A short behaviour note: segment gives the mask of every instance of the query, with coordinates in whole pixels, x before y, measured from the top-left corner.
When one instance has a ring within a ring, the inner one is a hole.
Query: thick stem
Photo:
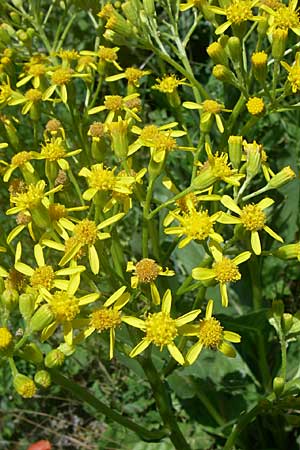
[[[98,412],[104,415],[110,419],[131,430],[138,434],[140,438],[146,441],[154,442],[159,441],[166,436],[166,432],[163,430],[151,431],[137,424],[131,420],[116,412],[95,397],[86,389],[75,383],[64,376],[54,369],[50,369],[51,377],[54,382],[70,392],[79,400],[84,402],[90,405]]]

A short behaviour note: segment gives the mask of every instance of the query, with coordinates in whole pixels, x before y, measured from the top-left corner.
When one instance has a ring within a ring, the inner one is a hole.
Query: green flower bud
[[[240,39],[237,37],[233,36],[228,39],[227,47],[228,45],[229,54],[231,59],[234,64],[240,65],[242,60],[242,49]]]
[[[51,376],[49,372],[45,370],[40,370],[35,374],[34,379],[35,383],[40,386],[46,389],[51,386]]]
[[[34,381],[30,378],[22,374],[18,373],[14,378],[13,382],[15,390],[24,398],[31,398],[35,395],[36,391],[36,387]]]
[[[10,289],[5,289],[1,296],[1,301],[4,306],[10,311],[18,304],[19,295],[17,291],[18,290]]]
[[[285,245],[280,247],[276,250],[273,253],[273,255],[281,259],[286,260],[297,258],[300,262],[300,242],[297,242],[299,243]]]
[[[272,55],[275,59],[279,60],[283,57],[286,47],[287,40],[288,36],[288,30],[279,28],[273,32],[272,37]]]
[[[26,345],[18,352],[19,356],[29,362],[31,362],[36,365],[41,364],[43,361],[43,354],[39,347],[34,343],[30,343]]]
[[[289,313],[284,313],[282,317],[282,327],[284,332],[287,333],[291,329],[293,322],[293,315]]]
[[[213,172],[211,167],[208,165],[203,167],[202,167],[199,173],[194,179],[192,183],[192,186],[194,189],[198,189],[202,190],[207,188],[213,185],[217,180],[218,179]]]
[[[46,304],[38,308],[38,309],[33,316],[30,321],[30,325],[29,326],[32,332],[34,332],[39,331],[43,329],[51,323],[54,317],[49,306]]]
[[[59,367],[63,364],[65,360],[65,356],[63,352],[57,349],[53,349],[55,350],[52,350],[47,354],[45,358],[44,363],[46,367],[51,368]]]
[[[208,46],[210,47],[207,47],[207,52],[214,64],[220,64],[226,66],[228,65],[228,58],[224,49],[222,45],[218,42],[213,42],[213,43]]]
[[[242,136],[230,136],[228,140],[229,155],[230,159],[231,162],[234,169],[238,169],[239,168],[242,156],[242,140],[243,140]]]
[[[26,42],[28,40],[28,36],[26,32],[23,30],[17,30],[16,35],[21,42]]]
[[[145,12],[149,17],[154,16],[155,12],[155,9],[154,0],[143,0],[143,5]]]
[[[286,166],[288,167],[285,167],[279,172],[272,177],[268,183],[267,187],[270,189],[275,189],[280,187],[287,183],[296,177],[296,173],[292,170],[290,166]]]
[[[26,294],[21,294],[19,297],[19,309],[22,316],[25,321],[25,322],[29,321],[34,311],[36,297],[31,292],[30,294],[24,293]]]
[[[220,64],[216,64],[218,65],[215,65],[212,72],[214,77],[218,79],[220,81],[231,84],[236,85],[237,81],[237,80],[233,73],[229,68],[224,65]]]
[[[273,316],[281,318],[283,316],[284,312],[284,302],[283,304],[282,300],[274,300],[272,303],[272,310]]]
[[[283,391],[284,389],[285,382],[283,378],[281,377],[275,377],[273,381],[273,389],[276,396],[279,397]]]

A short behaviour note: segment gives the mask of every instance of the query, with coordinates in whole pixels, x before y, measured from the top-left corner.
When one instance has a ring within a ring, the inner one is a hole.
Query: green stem
[[[56,48],[56,52],[58,52],[62,46],[65,39],[77,15],[77,13],[76,13],[72,15],[64,29],[64,32],[63,32],[59,41]]]
[[[59,373],[56,369],[50,369],[51,377],[53,381],[64,389],[72,393],[79,401],[84,402],[90,405],[98,412],[104,415],[110,419],[131,430],[138,434],[140,438],[146,441],[154,442],[159,441],[166,436],[166,432],[163,430],[151,431],[137,424],[131,420],[116,412],[92,395],[88,390],[75,383]]]
[[[145,202],[143,210],[143,215],[142,236],[142,250],[143,258],[147,258],[149,253],[149,226],[148,221],[150,216],[149,215],[150,206],[154,187],[155,179],[156,178],[152,178],[149,183],[149,185],[147,191]]]
[[[191,448],[182,434],[172,409],[171,399],[167,391],[167,387],[161,379],[151,359],[140,358],[139,361],[151,386],[158,410],[165,427],[168,431],[168,435],[176,450],[191,450]]]
[[[191,192],[195,189],[194,188],[190,186],[183,191],[178,194],[160,205],[148,215],[148,220],[152,219],[160,210],[174,203],[175,201]]]
[[[86,205],[85,204],[84,201],[82,197],[81,191],[76,179],[76,178],[73,174],[72,170],[70,168],[67,172],[70,180],[74,187],[79,199],[82,206]]]
[[[206,408],[210,415],[215,421],[219,426],[223,426],[225,424],[225,420],[223,418],[216,409],[206,394],[197,383],[196,384],[190,376],[189,379],[190,384],[196,388],[196,396]]]

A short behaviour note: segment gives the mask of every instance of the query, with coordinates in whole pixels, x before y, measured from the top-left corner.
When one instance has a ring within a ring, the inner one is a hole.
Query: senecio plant
[[[1,227],[0,308],[0,362],[10,373],[15,392],[27,400],[55,383],[108,418],[135,432],[142,441],[154,442],[169,439],[177,450],[197,449],[174,407],[169,377],[186,373],[194,365],[206,371],[206,354],[213,360],[221,351],[220,365],[241,357],[253,370],[250,378],[253,385],[252,403],[231,421],[222,416],[205,391],[199,396],[200,406],[216,421],[218,449],[249,448],[243,439],[251,422],[265,417],[273,434],[299,423],[299,372],[287,372],[288,350],[300,331],[299,315],[286,312],[281,298],[263,299],[263,264],[293,259],[296,265],[300,259],[300,244],[296,239],[284,242],[284,228],[278,229],[276,220],[288,196],[282,186],[292,182],[297,190],[298,169],[294,163],[280,167],[272,149],[258,140],[263,125],[271,116],[280,122],[299,109],[300,73],[300,22],[297,1],[261,0],[129,0],[112,3],[87,2],[85,20],[89,21],[90,44],[79,42],[76,49],[68,39],[82,3],[14,0],[1,3],[0,48]],[[133,360],[140,366],[151,388],[160,420],[150,426],[136,422],[99,400],[85,387],[68,378],[66,366],[81,345],[89,346],[89,342],[107,350],[98,354],[103,361],[121,358],[120,365]],[[211,43],[207,46],[206,82],[189,56],[189,47],[204,23]],[[254,327],[261,317],[265,322],[253,340],[255,362],[247,360],[247,323]],[[128,65],[127,51],[143,54],[140,65]],[[283,142],[280,150],[288,154],[288,142]],[[278,449],[290,445],[278,438]],[[245,303],[243,284],[251,301]],[[251,322],[242,322],[246,310]],[[181,263],[188,254],[188,266]]]

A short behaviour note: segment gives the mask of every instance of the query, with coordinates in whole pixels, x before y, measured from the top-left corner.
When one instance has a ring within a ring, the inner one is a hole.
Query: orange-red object
[[[30,445],[27,450],[51,450],[52,448],[52,447],[51,443],[47,440],[39,440],[41,441],[37,441],[37,442]]]

